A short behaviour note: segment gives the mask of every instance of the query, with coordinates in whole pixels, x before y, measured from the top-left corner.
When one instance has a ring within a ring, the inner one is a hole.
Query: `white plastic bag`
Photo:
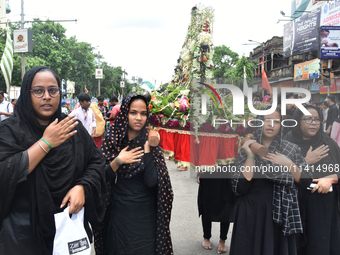
[[[53,249],[53,255],[70,255],[74,254],[79,255],[91,255],[91,248],[89,240],[83,224],[84,212],[84,207],[77,214],[73,214],[71,218],[69,216],[69,206],[63,212],[57,213],[54,216],[55,220],[56,232],[54,240]]]

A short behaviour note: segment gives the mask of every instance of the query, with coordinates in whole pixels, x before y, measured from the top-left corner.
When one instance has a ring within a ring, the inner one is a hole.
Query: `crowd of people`
[[[79,105],[71,111],[69,101],[61,99],[61,81],[56,72],[48,67],[38,66],[27,71],[22,82],[21,93],[15,106],[4,100],[4,94],[0,92],[0,175],[0,254],[52,254],[56,230],[54,215],[68,208],[70,214],[76,214],[85,208],[84,227],[90,240],[94,237],[96,255],[107,254],[173,254],[170,225],[173,197],[173,192],[165,158],[159,146],[153,147],[148,142],[149,103],[147,97],[135,93],[126,96],[120,105],[116,96],[111,97],[108,107],[102,95],[97,98],[98,103],[92,103],[88,93],[79,93]],[[329,95],[326,102],[304,105],[309,115],[289,103],[286,107],[286,114],[282,116],[279,99],[278,106],[272,114],[256,117],[263,125],[254,125],[252,132],[253,137],[243,144],[234,164],[235,170],[227,178],[215,179],[200,175],[198,196],[198,211],[202,219],[203,249],[211,249],[211,222],[220,222],[220,231],[218,253],[227,253],[226,242],[229,225],[233,223],[230,254],[255,255],[299,255],[340,254],[339,173],[340,161],[339,134],[340,124],[339,113],[334,96]],[[268,94],[263,98],[255,95],[253,105],[265,104],[265,109],[270,108],[271,98]],[[268,148],[268,156],[261,157],[252,150],[254,143]],[[281,126],[282,119],[296,123],[295,127],[286,128]],[[288,94],[287,98],[295,98],[295,94]],[[269,171],[279,167],[281,171]]]

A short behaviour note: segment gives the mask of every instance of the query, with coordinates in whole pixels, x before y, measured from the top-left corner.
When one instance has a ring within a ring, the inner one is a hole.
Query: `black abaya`
[[[36,74],[41,71],[49,71],[55,76],[59,89],[61,85],[60,79],[54,71],[45,66],[39,66],[26,71],[21,88],[21,93],[15,108],[14,115],[0,123],[0,254],[39,254],[40,250],[47,255],[52,254],[55,229],[54,214],[63,210],[59,206],[69,190],[78,185],[83,185],[85,196],[85,206],[84,224],[91,241],[91,232],[88,225],[96,226],[103,219],[105,211],[102,195],[106,193],[104,166],[104,158],[80,122],[76,127],[77,133],[58,146],[51,149],[30,174],[27,176],[29,163],[26,151],[42,137],[47,127],[39,124],[32,106],[31,93],[31,85]],[[57,118],[59,122],[67,116],[61,113],[61,107],[60,102],[58,108],[48,122],[52,123]],[[37,249],[29,248],[33,245],[37,245]],[[24,246],[25,242],[31,245]],[[21,243],[14,246],[17,242]]]
[[[282,233],[282,227],[273,221],[272,211],[273,207],[272,203],[273,199],[273,181],[266,179],[261,179],[253,178],[250,182],[243,178],[239,180],[239,191],[241,195],[236,205],[235,216],[230,253],[232,255],[236,255],[240,254],[245,255],[296,255],[295,235],[284,236]]]
[[[298,236],[298,255],[316,255],[323,254],[327,255],[340,254],[340,238],[339,191],[340,184],[338,178],[338,184],[333,184],[333,191],[325,194],[321,194],[316,191],[312,193],[304,187],[299,186],[299,201],[303,223],[304,233]],[[307,109],[313,109],[317,111],[320,119],[320,126],[318,132],[309,140],[304,140],[301,128],[301,119],[304,114],[299,110],[295,111],[294,118],[298,124],[294,129],[285,136],[286,139],[300,146],[302,154],[305,158],[311,146],[314,150],[323,145],[328,145],[329,149],[328,156],[311,165],[311,173],[315,179],[335,174],[339,175],[339,171],[335,171],[335,167],[340,165],[340,149],[336,142],[327,136],[322,130],[322,114],[319,108],[312,106],[306,106]],[[322,166],[331,166],[330,171],[324,172]],[[308,186],[311,182],[311,179],[307,184]],[[321,168],[321,171],[316,170]]]
[[[250,181],[244,178],[242,171],[247,159],[246,153],[242,150],[239,155],[235,164],[237,170],[232,178],[233,190],[235,194],[239,196],[236,206],[233,233],[231,242],[230,255],[296,255],[296,234],[302,232],[302,224],[298,204],[297,191],[293,176],[289,171],[269,171],[270,167],[278,169],[282,166],[266,160],[258,155],[255,156],[254,175]],[[288,158],[297,166],[303,168],[300,170],[308,169],[307,163],[301,154],[300,148],[292,143],[282,140],[282,128],[268,147],[269,153],[273,153],[277,152],[284,155]],[[262,127],[258,126],[253,128],[254,141],[255,140],[262,145]],[[301,178],[310,178],[307,173],[301,172]],[[264,119],[264,116],[257,116],[257,119]]]

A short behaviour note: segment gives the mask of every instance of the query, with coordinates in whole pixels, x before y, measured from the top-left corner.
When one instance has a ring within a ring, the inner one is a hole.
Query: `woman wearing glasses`
[[[54,214],[63,210],[68,205],[70,214],[77,213],[85,206],[85,228],[91,240],[91,231],[88,223],[94,226],[103,218],[104,208],[101,197],[105,192],[104,161],[102,155],[85,129],[74,117],[61,114],[61,81],[55,71],[47,67],[39,66],[26,71],[21,88],[21,94],[17,102],[14,115],[5,122],[0,123],[0,254],[26,254],[31,255],[52,254],[55,231]]]
[[[306,254],[310,255],[323,254],[340,254],[340,233],[339,226],[340,222],[338,205],[339,199],[338,181],[340,162],[340,149],[338,145],[322,131],[322,114],[319,108],[309,105],[305,107],[311,115],[306,115],[299,110],[295,111],[294,118],[297,122],[297,126],[285,136],[285,138],[301,147],[302,154],[309,165],[313,179],[308,189],[300,188],[300,195],[299,200],[304,229],[304,234],[300,236],[299,245],[299,254]]]

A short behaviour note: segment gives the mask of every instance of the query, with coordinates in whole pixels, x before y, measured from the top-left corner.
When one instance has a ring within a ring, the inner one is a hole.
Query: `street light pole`
[[[260,45],[261,45],[262,51],[262,61],[263,59],[262,66],[262,74],[264,70],[265,72],[264,57],[264,45],[263,41],[262,43],[252,40],[249,39],[248,41],[256,43]],[[262,97],[264,97],[264,91],[262,87]]]
[[[124,87],[122,89],[122,95],[124,99],[125,88],[125,84],[124,83]],[[123,81],[125,82],[125,70],[124,68],[123,75]]]
[[[100,51],[98,51],[98,69],[100,69]],[[98,79],[98,96],[100,96],[100,79]]]
[[[23,82],[23,78],[25,73],[25,53],[22,53],[21,56],[21,68],[22,80]],[[24,29],[24,0],[21,0],[21,29]]]

